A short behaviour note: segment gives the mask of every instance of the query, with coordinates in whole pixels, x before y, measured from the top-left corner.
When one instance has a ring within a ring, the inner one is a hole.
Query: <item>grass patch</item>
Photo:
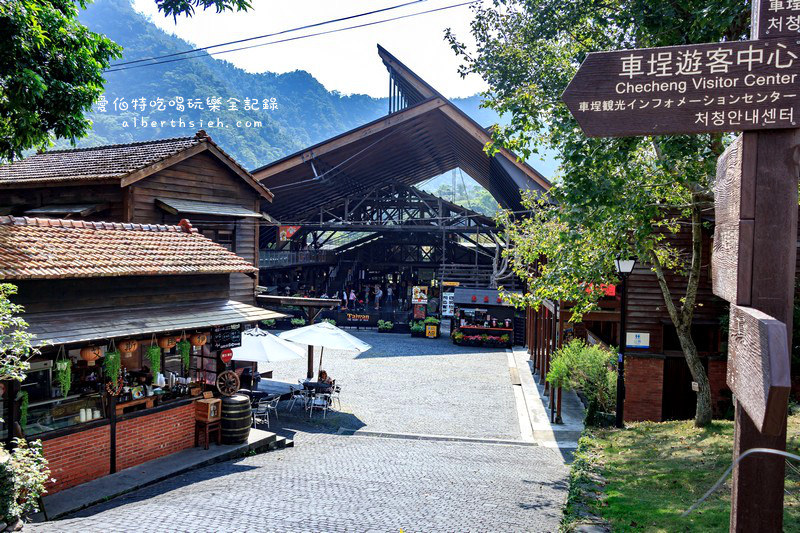
[[[569,530],[588,511],[609,522],[614,532],[635,531],[724,531],[728,529],[730,509],[730,480],[686,518],[679,516],[707,491],[730,464],[732,451],[733,421],[716,421],[707,428],[697,429],[690,420],[660,423],[647,422],[632,424],[625,430],[603,429],[590,429],[581,440],[571,472],[570,491],[562,529]],[[787,465],[786,493],[784,503],[784,531],[800,532],[800,475]],[[787,451],[800,454],[800,412],[789,417]],[[796,461],[791,465],[800,470]]]

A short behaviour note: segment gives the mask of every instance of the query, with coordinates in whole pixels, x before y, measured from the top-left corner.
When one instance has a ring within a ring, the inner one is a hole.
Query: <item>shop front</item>
[[[226,369],[225,352],[241,344],[241,330],[260,321],[283,317],[280,313],[228,299],[230,273],[254,273],[252,265],[201,235],[183,228],[61,221],[66,227],[50,227],[53,222],[0,216],[0,234],[3,280],[19,287],[13,301],[25,307],[23,317],[39,351],[30,361],[30,369],[24,382],[3,382],[4,406],[2,436],[8,443],[15,436],[41,440],[54,480],[48,490],[52,493],[195,445],[195,401],[206,391],[216,391],[217,376]]]
[[[514,343],[515,308],[504,301],[499,291],[491,289],[477,289],[456,287],[453,294],[454,313],[451,324],[451,338],[455,344],[470,346],[501,347],[509,347]]]

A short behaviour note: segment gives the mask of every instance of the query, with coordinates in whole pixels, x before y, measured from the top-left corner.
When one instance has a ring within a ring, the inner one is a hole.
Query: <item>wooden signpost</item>
[[[798,178],[800,171],[800,61],[800,2],[762,0],[753,2],[751,41],[590,53],[562,96],[567,106],[588,136],[626,136],[744,131],[719,159],[715,192],[715,232],[712,274],[713,292],[731,303],[728,382],[736,400],[734,460],[746,450],[757,447],[785,450],[787,406],[790,386],[790,358],[797,240]],[[754,454],[734,467],[730,529],[739,532],[782,532],[785,462],[781,456]]]

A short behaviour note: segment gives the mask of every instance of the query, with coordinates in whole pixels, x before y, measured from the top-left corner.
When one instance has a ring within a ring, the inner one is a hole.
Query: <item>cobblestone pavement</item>
[[[454,346],[448,337],[437,339],[412,338],[407,335],[348,330],[374,347],[361,354],[324,350],[322,367],[342,386],[342,410],[351,415],[334,417],[326,422],[331,426],[390,432],[518,439],[520,433],[505,349],[485,349]],[[275,379],[294,382],[305,375],[307,362],[303,359],[273,364]],[[314,370],[318,369],[319,353],[317,349]]]
[[[27,526],[26,530],[75,532],[106,531],[266,532],[415,531],[557,531],[566,494],[567,468],[558,449],[527,445],[342,435],[282,415],[280,433],[294,437],[296,447],[209,466],[95,506],[64,520]],[[404,433],[423,433],[461,437],[487,437],[520,438],[506,355],[503,350],[474,353],[454,346],[445,339],[429,341],[404,336],[361,332],[356,334],[375,347],[361,356],[332,352],[324,353],[323,366],[344,386],[342,406],[353,413],[340,419],[349,423],[362,422],[368,430]],[[296,361],[276,368],[276,379],[294,379],[303,373],[304,361]]]

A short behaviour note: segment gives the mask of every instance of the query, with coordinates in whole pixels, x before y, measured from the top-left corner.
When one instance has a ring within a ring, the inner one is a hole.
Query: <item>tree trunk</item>
[[[655,253],[651,251],[651,261],[670,317],[676,329],[680,344],[694,381],[698,384],[695,424],[699,428],[708,425],[712,419],[710,384],[705,370],[700,359],[695,345],[691,336],[691,328],[701,272],[702,238],[701,207],[702,200],[699,195],[694,194],[692,200],[692,251],[687,284],[685,295],[680,310],[675,304],[660,261]]]
[[[712,409],[710,383],[692,338],[688,327],[676,327],[677,333],[683,353],[690,370],[693,379],[698,385],[695,420],[695,426],[699,427],[703,427],[711,423],[712,419]]]

